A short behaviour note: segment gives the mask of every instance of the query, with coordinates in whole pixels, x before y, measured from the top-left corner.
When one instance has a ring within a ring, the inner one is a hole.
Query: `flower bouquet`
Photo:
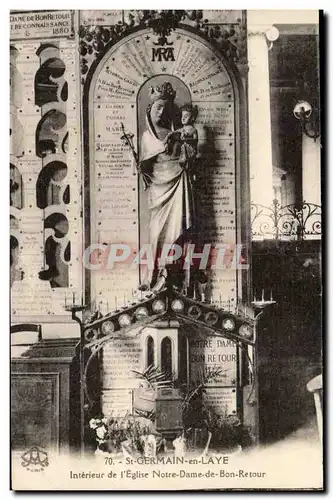
[[[120,419],[101,417],[103,418],[92,418],[89,423],[89,427],[94,431],[97,445],[96,453],[121,454],[130,455],[132,458],[144,455],[151,456],[155,456],[157,452],[162,451],[164,443],[163,438],[154,432],[151,425],[147,425],[146,419],[142,419],[131,417]]]

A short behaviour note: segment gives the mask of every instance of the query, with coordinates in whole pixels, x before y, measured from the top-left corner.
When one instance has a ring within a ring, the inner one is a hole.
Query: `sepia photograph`
[[[323,444],[322,189],[323,182],[322,91],[323,10],[28,10],[10,10],[10,419],[11,489],[15,491],[98,490],[208,491],[291,490],[324,490]]]

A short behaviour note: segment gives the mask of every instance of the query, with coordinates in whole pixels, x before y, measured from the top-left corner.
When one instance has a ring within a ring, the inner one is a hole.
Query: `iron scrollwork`
[[[251,214],[252,236],[253,240],[269,239],[282,240],[295,240],[300,241],[308,239],[319,239],[321,235],[321,206],[315,204],[304,202],[299,205],[295,204],[291,204],[281,207],[277,200],[273,200],[273,205],[269,207],[263,205],[255,204],[251,204]]]

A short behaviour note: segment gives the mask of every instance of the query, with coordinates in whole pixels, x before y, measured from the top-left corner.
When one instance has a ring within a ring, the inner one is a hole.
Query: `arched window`
[[[172,343],[170,338],[169,337],[165,337],[162,341],[161,346],[161,365],[162,371],[166,373],[171,375],[172,373]]]
[[[154,339],[150,336],[148,336],[147,341],[147,367],[151,365],[154,365]]]

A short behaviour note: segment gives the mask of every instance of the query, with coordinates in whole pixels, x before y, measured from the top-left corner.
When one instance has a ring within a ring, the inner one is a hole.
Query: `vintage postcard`
[[[321,214],[320,47],[321,11],[309,10],[26,10],[10,12],[10,258],[11,274],[11,489],[25,490],[323,490]]]

